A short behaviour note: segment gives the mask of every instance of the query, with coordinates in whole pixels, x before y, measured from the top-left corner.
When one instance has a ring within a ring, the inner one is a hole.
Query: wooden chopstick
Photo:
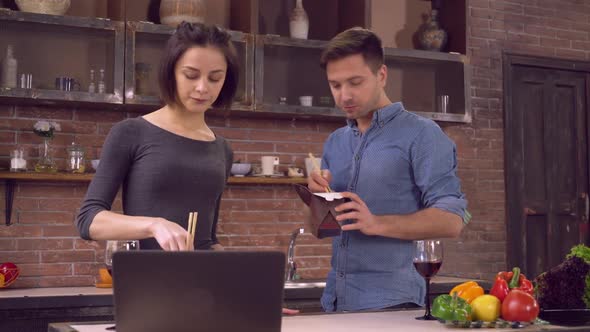
[[[187,250],[188,250],[190,243],[194,243],[194,242],[198,212],[190,212],[189,215],[187,230],[188,234],[186,240],[186,244]]]
[[[313,168],[319,170],[321,176],[321,166],[319,165],[318,164],[316,159],[311,152],[309,152],[309,156],[312,162]],[[328,193],[332,192],[332,190],[329,185],[326,187],[324,187],[325,191]]]

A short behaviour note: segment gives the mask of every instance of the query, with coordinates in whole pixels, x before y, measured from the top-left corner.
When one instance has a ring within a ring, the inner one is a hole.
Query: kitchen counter
[[[112,288],[80,287],[60,287],[53,288],[4,289],[0,291],[0,331],[9,331],[16,330],[24,332],[46,332],[49,323],[56,322],[109,321],[114,318]],[[303,313],[322,312],[319,300],[323,291],[323,287],[315,287],[313,288],[301,288],[285,289],[285,307],[299,310]],[[438,294],[447,293],[456,285],[467,280],[460,278],[440,276],[433,278],[431,286],[431,299]],[[481,282],[482,287],[488,290],[491,286],[489,282]]]
[[[400,311],[390,311],[336,314],[303,315],[283,317],[281,332],[288,332],[360,332],[367,331],[376,332],[397,330],[408,332],[423,332],[447,330],[453,330],[453,328],[444,325],[437,321],[419,321],[414,318],[420,316],[425,312],[421,310],[402,310]],[[49,325],[49,332],[107,332],[106,327],[112,326],[112,323],[87,324],[79,323],[59,323]],[[524,332],[541,331],[549,332],[570,331],[590,331],[590,326],[584,326],[570,327],[550,325],[532,325],[517,330]],[[497,328],[492,331],[516,331],[512,328]]]

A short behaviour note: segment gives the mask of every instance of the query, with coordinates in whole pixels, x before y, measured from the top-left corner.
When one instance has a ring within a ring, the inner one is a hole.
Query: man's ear
[[[383,88],[385,86],[387,82],[388,70],[387,66],[384,63],[379,69],[377,73],[378,77],[379,80]]]

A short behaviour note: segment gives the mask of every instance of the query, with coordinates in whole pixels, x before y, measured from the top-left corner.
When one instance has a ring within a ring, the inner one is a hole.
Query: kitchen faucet
[[[297,268],[294,259],[295,242],[298,235],[304,233],[304,228],[298,228],[292,232],[289,244],[288,251],[287,263],[288,269],[286,273],[286,278],[285,276],[286,281],[290,281],[294,280]]]

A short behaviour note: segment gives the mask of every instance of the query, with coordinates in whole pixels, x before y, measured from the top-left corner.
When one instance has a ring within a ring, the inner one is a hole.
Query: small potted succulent
[[[234,161],[231,168],[230,173],[234,176],[239,177],[243,177],[249,173],[250,173],[251,169],[251,164],[249,163],[242,163],[240,159]]]

